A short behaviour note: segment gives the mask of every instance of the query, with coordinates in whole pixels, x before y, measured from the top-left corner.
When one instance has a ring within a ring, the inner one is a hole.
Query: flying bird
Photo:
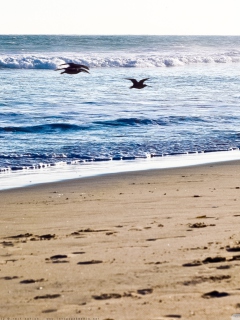
[[[65,70],[60,73],[62,74],[66,73],[69,74],[77,74],[83,72],[88,73],[89,67],[85,65],[68,62],[70,63],[65,63],[60,65],[60,66],[64,66],[65,64],[65,67],[61,67],[54,70],[56,71],[63,70]]]
[[[60,65],[60,66],[64,66],[65,64],[65,67],[61,67],[54,70],[56,71],[63,70],[65,70],[60,73],[62,74],[66,73],[69,74],[77,74],[83,72],[88,73],[89,67],[85,65],[68,62],[70,63],[65,63]]]
[[[69,74],[77,74],[82,72],[89,73],[88,70],[81,68],[77,68],[65,67],[67,68],[58,69],[54,71],[61,70],[65,70],[60,73],[62,74],[66,73]]]
[[[149,79],[150,78],[141,79],[143,80],[138,81],[135,79],[128,78],[126,79],[132,81],[133,85],[129,88],[131,89],[134,88],[138,89],[142,89],[148,85],[144,84],[145,81]]]
[[[73,63],[71,62],[69,63],[65,63],[60,65],[60,66],[65,65],[69,65],[70,68],[83,68],[89,70],[89,67],[85,65]],[[58,70],[62,70],[60,69],[55,69]]]

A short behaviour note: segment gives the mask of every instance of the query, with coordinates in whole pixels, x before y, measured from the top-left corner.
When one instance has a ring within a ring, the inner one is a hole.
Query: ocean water
[[[123,166],[127,169],[137,167],[140,159],[145,167],[157,166],[157,160],[169,162],[176,158],[175,165],[179,163],[178,156],[195,154],[199,155],[213,153],[217,162],[222,160],[224,152],[228,152],[228,157],[237,157],[240,145],[240,37],[197,36],[88,36],[0,35],[0,189],[24,185],[31,182],[33,174],[38,177],[36,181],[51,181],[69,178],[65,171],[73,173],[75,177],[108,172],[113,166],[115,172],[121,171]],[[59,65],[66,62],[82,63],[90,67],[90,74],[82,73],[75,75],[61,74],[55,70]],[[148,79],[145,83],[150,85],[141,90],[129,89],[131,82],[125,78]]]

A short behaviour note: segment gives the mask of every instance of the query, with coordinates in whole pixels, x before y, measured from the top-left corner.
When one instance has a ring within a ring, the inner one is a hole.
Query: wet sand
[[[125,319],[130,320],[143,319],[231,319],[232,313],[240,313],[240,162],[235,161],[217,164],[162,170],[152,170],[101,176],[8,190],[0,192],[0,209],[1,213],[0,230],[0,284],[1,317],[37,317],[41,319],[50,318],[69,317],[93,319]]]

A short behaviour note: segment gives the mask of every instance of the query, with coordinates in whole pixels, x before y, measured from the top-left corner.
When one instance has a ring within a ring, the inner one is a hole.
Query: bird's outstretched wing
[[[91,73],[86,70],[81,68],[80,68],[76,70],[80,70],[80,72],[82,72],[89,73],[89,74]]]
[[[133,81],[131,82],[135,85],[139,83],[138,82],[136,79],[129,78],[125,78],[128,80]]]
[[[69,67],[74,68],[83,68],[89,70],[89,67],[85,65],[73,63],[69,62],[71,63],[65,63],[60,65],[69,65]]]
[[[145,81],[150,79],[148,78],[146,78],[141,80],[140,79],[139,84],[143,84],[144,82]]]

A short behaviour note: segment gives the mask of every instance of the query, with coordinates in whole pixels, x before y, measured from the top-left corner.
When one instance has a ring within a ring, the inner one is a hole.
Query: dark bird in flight
[[[126,79],[132,81],[133,85],[129,88],[131,89],[134,88],[138,89],[142,89],[148,85],[144,84],[145,81],[149,79],[150,78],[141,79],[143,80],[138,81],[135,79],[128,78]]]
[[[63,68],[55,70],[55,71],[60,70],[65,70],[60,73],[62,74],[66,73],[69,74],[77,74],[82,72],[89,73],[88,70],[81,68],[77,68],[65,67],[67,68]]]
[[[54,70],[56,71],[63,70],[65,70],[60,73],[62,74],[66,73],[69,74],[77,74],[81,72],[90,73],[88,72],[89,68],[89,67],[85,65],[68,62],[70,63],[65,63],[60,65],[60,66],[64,66],[65,64],[65,67],[61,67]]]
[[[65,63],[60,65],[62,66],[63,65],[67,65],[71,68],[83,68],[89,70],[89,67],[85,65],[73,63],[71,61],[70,63]],[[62,69],[58,69],[56,70],[60,70]]]
[[[77,74],[81,72],[84,72],[89,73],[88,70],[89,70],[88,66],[83,65],[85,64],[81,64],[70,62],[68,63],[64,63],[60,64],[60,66],[64,66],[65,65],[67,67],[63,67],[55,69],[55,71],[63,70],[65,70],[61,72],[61,74],[65,73],[72,74]]]

